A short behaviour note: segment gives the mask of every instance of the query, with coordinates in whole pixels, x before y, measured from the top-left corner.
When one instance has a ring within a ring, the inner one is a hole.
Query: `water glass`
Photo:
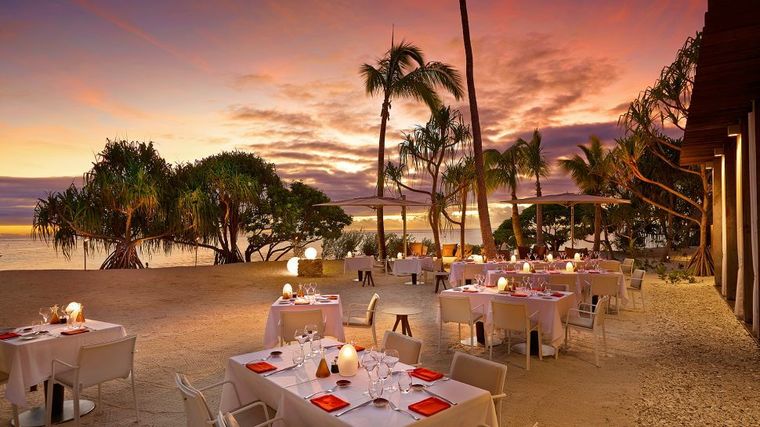
[[[50,308],[44,307],[39,309],[39,313],[42,318],[43,325],[49,323],[49,320],[52,313],[51,312]]]
[[[398,387],[402,394],[406,394],[410,392],[412,383],[412,378],[409,371],[403,371],[398,373]]]
[[[322,348],[321,337],[318,333],[314,333],[310,342],[310,355],[313,356],[321,356]]]
[[[292,360],[293,364],[299,367],[303,366],[304,360],[304,354],[303,349],[300,345],[299,347],[293,347],[292,354]]]
[[[369,395],[372,399],[376,399],[382,397],[383,391],[383,380],[378,378],[374,378],[370,377],[370,381],[368,387],[368,391]]]

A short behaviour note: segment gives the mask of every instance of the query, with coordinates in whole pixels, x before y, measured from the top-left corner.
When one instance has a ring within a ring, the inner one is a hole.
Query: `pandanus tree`
[[[445,208],[467,183],[447,188],[442,180],[446,161],[453,162],[460,157],[461,151],[467,148],[470,141],[469,127],[465,124],[459,111],[446,107],[442,107],[433,113],[426,125],[416,127],[413,131],[404,133],[404,139],[399,145],[399,164],[389,162],[386,168],[387,177],[395,183],[398,188],[426,196],[431,199],[431,207],[428,212],[428,222],[431,227],[437,257],[441,257],[441,217]],[[419,185],[411,184],[418,176],[420,180]]]
[[[520,147],[519,143],[513,145],[501,152],[495,149],[489,149],[484,152],[484,159],[486,171],[486,181],[488,190],[493,191],[499,188],[506,187],[509,191],[512,200],[517,199],[517,188],[520,178],[520,168],[521,164]],[[526,242],[521,228],[519,208],[517,204],[512,204],[511,209],[513,234],[516,242],[516,246],[526,246]]]
[[[33,235],[45,241],[50,242],[68,258],[80,239],[89,239],[89,245],[107,252],[107,256],[100,269],[127,269],[144,267],[138,252],[149,254],[163,246],[169,248],[166,238],[182,228],[176,198],[176,182],[173,168],[162,159],[151,143],[108,140],[104,150],[98,154],[91,170],[85,174],[82,189],[73,185],[63,192],[50,193],[47,197],[38,201],[35,207],[33,223]]]
[[[444,208],[442,212],[449,222],[460,227],[460,248],[465,248],[466,242],[466,220],[468,200],[468,195],[473,194],[476,190],[474,161],[472,156],[467,156],[454,163],[448,164],[443,174],[443,181],[446,187],[446,191],[449,192],[453,189],[459,189],[459,195],[452,198],[451,204],[455,206],[459,209],[460,217],[458,221],[448,214],[447,210]]]
[[[236,151],[217,154],[180,168],[177,175],[182,185],[179,203],[183,213],[183,220],[186,225],[186,231],[175,236],[174,241],[182,245],[204,247],[215,251],[215,264],[225,264],[243,262],[244,258],[237,242],[249,216],[257,210],[271,205],[271,196],[283,186],[276,173],[274,165],[265,161],[255,154]]]
[[[518,140],[521,161],[520,164],[520,172],[524,175],[535,179],[535,192],[537,198],[542,196],[541,178],[545,178],[549,176],[550,167],[546,157],[542,144],[542,136],[538,129],[535,129],[530,140],[528,141],[521,139]],[[543,206],[539,204],[535,208],[536,216],[536,245],[544,245],[543,230]]]
[[[612,156],[609,150],[604,148],[599,138],[591,135],[588,145],[577,145],[584,155],[575,154],[570,159],[559,159],[559,166],[570,174],[574,182],[583,193],[591,195],[603,195],[609,188],[611,177],[611,166]],[[600,251],[602,225],[602,207],[597,203],[594,207],[594,236],[593,251]]]
[[[384,171],[385,163],[385,142],[387,123],[390,117],[392,101],[396,99],[411,99],[423,102],[430,107],[431,111],[439,108],[441,104],[440,98],[435,89],[441,88],[451,94],[458,100],[464,95],[460,75],[452,66],[439,62],[427,62],[420,48],[411,43],[403,41],[397,44],[391,43],[391,48],[374,65],[365,63],[360,68],[360,73],[364,81],[366,93],[370,95],[378,95],[382,96],[380,129],[378,147],[377,174],[377,196],[383,197],[386,176]],[[383,217],[383,210],[380,206],[376,211],[377,215],[377,235],[380,257],[387,258]]]

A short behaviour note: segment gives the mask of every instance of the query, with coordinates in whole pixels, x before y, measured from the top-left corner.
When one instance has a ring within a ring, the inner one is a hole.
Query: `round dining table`
[[[392,330],[395,332],[399,324],[401,324],[401,333],[405,335],[412,336],[412,333],[408,319],[408,316],[420,314],[422,310],[418,308],[401,306],[391,306],[383,309],[383,313],[397,316]]]

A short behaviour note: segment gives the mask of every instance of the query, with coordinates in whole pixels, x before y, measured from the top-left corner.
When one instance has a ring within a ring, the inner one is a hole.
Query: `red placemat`
[[[365,349],[366,348],[360,345],[354,345],[355,350],[358,352],[364,351]],[[343,343],[336,348],[339,350],[343,347]]]
[[[336,300],[340,297],[337,295],[325,295],[325,297],[331,300]]]
[[[563,297],[566,295],[564,294],[559,292],[555,292],[551,294],[551,296],[556,297]]]
[[[419,367],[421,368],[416,368],[412,370],[411,375],[420,379],[424,381],[429,382],[437,380],[443,377],[443,374],[439,373],[439,372]]]
[[[425,416],[431,416],[443,410],[448,409],[451,405],[447,403],[442,400],[435,397],[430,397],[419,402],[409,405],[408,408],[413,411]]]
[[[522,294],[515,293],[511,294],[511,296],[516,297],[528,297],[528,295],[526,294]]]
[[[87,332],[91,331],[90,330],[86,328],[83,328],[81,329],[65,330],[61,332],[61,335],[75,335]]]
[[[478,290],[469,288],[465,288],[467,289],[462,289],[462,292],[471,293],[478,293]]]
[[[262,373],[270,371],[277,369],[276,366],[264,361],[248,363],[245,365],[248,369],[256,373]]]
[[[0,340],[6,340],[14,338],[20,336],[20,335],[14,332],[9,332],[1,334],[0,335]]]
[[[349,402],[347,402],[331,394],[327,394],[310,400],[315,405],[328,412],[330,412],[349,406]]]

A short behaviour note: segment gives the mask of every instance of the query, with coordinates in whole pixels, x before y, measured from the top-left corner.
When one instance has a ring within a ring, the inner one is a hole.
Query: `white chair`
[[[507,332],[507,353],[511,354],[511,343],[512,331],[525,334],[526,344],[526,370],[530,370],[531,331],[536,331],[538,336],[539,360],[543,359],[541,327],[536,318],[538,311],[528,315],[527,305],[520,303],[514,303],[503,301],[491,300],[492,322],[491,343],[495,342],[495,335],[497,330],[503,330]],[[492,359],[493,349],[493,344],[490,345],[489,359]]]
[[[504,392],[507,372],[507,366],[499,363],[479,358],[475,356],[460,352],[456,352],[453,357],[450,367],[450,378],[490,392],[494,403],[498,402],[497,409],[497,419],[501,419],[501,406],[502,400],[507,396]]]
[[[353,303],[349,304],[348,311],[343,320],[346,326],[359,326],[372,328],[371,329],[374,345],[377,345],[375,320],[375,316],[379,300],[379,296],[376,292],[372,297],[368,305]]]
[[[317,325],[317,330],[320,336],[324,336],[325,322],[324,316],[321,310],[318,309],[314,310],[303,310],[281,311],[279,320],[280,338],[281,345],[284,345],[294,340],[294,332],[298,329],[303,330],[305,326],[310,324]]]
[[[241,427],[234,415],[231,413],[224,414],[220,411],[217,418],[216,423],[216,427]],[[276,417],[272,419],[250,427],[260,427],[269,426],[276,422],[285,420],[281,417]]]
[[[637,269],[633,271],[631,276],[630,283],[627,289],[631,294],[631,298],[633,305],[634,311],[636,308],[636,298],[634,297],[634,293],[638,293],[640,297],[642,306],[642,310],[645,311],[645,307],[643,287],[644,278],[645,274],[645,270],[641,269]]]
[[[557,283],[558,284],[552,283],[547,283],[545,288],[555,291],[562,291],[566,292],[570,289],[569,288],[567,284],[563,284]]]
[[[421,354],[422,342],[412,337],[401,334],[391,331],[386,331],[383,340],[383,344],[382,348],[387,349],[396,349],[399,353],[399,361],[406,364],[414,366],[418,366],[422,363],[420,358]]]
[[[621,270],[624,275],[625,275],[627,279],[631,279],[630,278],[633,272],[635,264],[635,259],[631,258],[625,258],[621,265]]]
[[[254,414],[252,410],[256,408],[262,408],[265,420],[269,421],[269,415],[267,406],[262,401],[256,401],[243,405],[240,398],[236,385],[232,382],[228,380],[212,384],[202,388],[195,388],[184,374],[175,373],[175,383],[183,399],[184,408],[188,427],[199,427],[218,426],[205,397],[203,391],[222,386],[226,384],[231,385],[237,399],[238,404],[238,408],[232,411],[233,414],[245,414],[254,416],[260,419],[262,414]]]
[[[589,280],[591,285],[590,293],[591,297],[596,296],[607,296],[615,298],[615,313],[619,315],[619,303],[620,299],[619,296],[620,288],[617,276],[611,275],[591,275]]]
[[[424,282],[427,283],[429,282],[429,275],[433,273],[434,277],[436,273],[443,271],[443,261],[440,259],[435,259],[433,263],[432,267],[428,268],[423,267]]]
[[[603,270],[615,272],[620,272],[621,270],[621,264],[619,261],[615,260],[600,260],[598,263],[599,268]]]
[[[11,404],[12,408],[12,414],[14,426],[20,426],[18,408],[16,404]],[[7,383],[8,379],[8,374],[4,372],[0,372],[0,385],[5,384]]]
[[[474,347],[474,326],[476,322],[484,317],[484,308],[482,304],[477,306],[473,310],[470,305],[470,299],[466,296],[455,296],[439,295],[440,315],[438,350],[440,352],[441,343],[443,332],[443,325],[446,323],[458,323],[459,342],[461,339],[461,324],[467,324],[470,328],[470,345]]]
[[[582,303],[580,309],[570,309],[566,318],[565,333],[565,347],[567,347],[570,328],[589,332],[593,335],[594,347],[595,365],[599,368],[598,347],[598,331],[601,330],[602,334],[605,355],[607,354],[606,335],[604,320],[605,320],[605,313],[609,303],[609,296],[601,297],[594,308],[590,304]]]
[[[139,426],[139,413],[134,376],[134,357],[136,336],[128,336],[111,342],[82,346],[79,351],[77,364],[73,365],[56,359],[52,360],[51,374],[47,390],[47,401],[52,402],[53,385],[59,384],[72,390],[75,422],[78,427],[80,420],[79,405],[80,393],[82,389],[97,385],[98,391],[98,407],[101,403],[101,383],[121,378],[125,379],[130,378],[137,422]],[[46,405],[46,425],[51,426],[52,410],[51,405]],[[66,369],[61,372],[60,367]]]
[[[558,273],[560,274],[551,274],[547,275],[548,287],[554,290],[575,291],[576,285],[576,275],[570,274]],[[564,289],[553,287],[551,287],[555,285],[564,285]]]

